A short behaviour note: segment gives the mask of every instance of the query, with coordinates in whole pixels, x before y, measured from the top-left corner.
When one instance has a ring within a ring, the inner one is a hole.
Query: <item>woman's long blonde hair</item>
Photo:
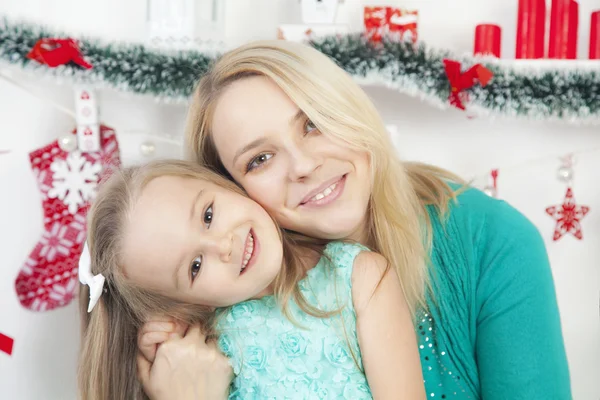
[[[368,214],[368,242],[364,243],[387,258],[399,275],[406,299],[414,316],[418,306],[425,306],[426,291],[429,286],[428,256],[431,245],[431,225],[426,205],[433,205],[441,215],[445,212],[449,201],[456,195],[445,181],[461,181],[455,175],[436,167],[419,163],[402,163],[397,156],[379,113],[364,91],[354,82],[352,78],[327,57],[310,46],[279,40],[254,42],[231,51],[222,56],[200,81],[194,94],[189,112],[186,130],[186,144],[191,158],[200,164],[207,166],[230,178],[219,157],[211,135],[212,116],[216,102],[225,88],[232,82],[252,76],[264,76],[270,78],[307,116],[324,133],[342,140],[351,146],[370,154],[373,186]]]
[[[116,172],[101,186],[88,215],[87,240],[91,258],[91,270],[93,274],[103,274],[106,280],[105,291],[92,311],[88,313],[89,287],[81,284],[79,296],[82,334],[78,371],[78,382],[79,398],[83,400],[119,400],[146,399],[136,375],[137,334],[139,330],[151,315],[168,315],[186,324],[200,323],[209,337],[215,337],[214,322],[214,312],[207,307],[176,301],[158,293],[138,287],[123,274],[122,254],[123,234],[131,212],[145,186],[156,177],[173,176],[203,180],[245,196],[244,192],[233,182],[195,163],[175,160],[154,161],[144,166],[127,168]],[[297,283],[304,274],[306,266],[300,262],[301,251],[309,249],[320,253],[323,243],[317,240],[307,240],[301,243],[294,242],[282,233],[284,267],[274,282],[276,296],[288,316],[286,303],[291,297],[306,312],[319,316],[330,315],[309,305],[298,290]]]

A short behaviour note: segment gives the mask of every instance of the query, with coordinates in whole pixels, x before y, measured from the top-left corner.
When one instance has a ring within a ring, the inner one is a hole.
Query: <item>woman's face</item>
[[[226,88],[216,103],[212,123],[212,134],[217,151],[225,167],[235,180],[245,189],[249,196],[265,208],[284,228],[302,233],[309,236],[326,239],[352,239],[365,242],[365,224],[371,189],[370,167],[368,154],[351,149],[348,145],[319,131],[300,109],[276,84],[266,77],[249,77],[235,82]]]

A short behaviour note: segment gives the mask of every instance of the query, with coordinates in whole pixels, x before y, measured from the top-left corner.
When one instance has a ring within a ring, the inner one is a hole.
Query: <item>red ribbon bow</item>
[[[72,39],[43,38],[43,39],[38,40],[27,56],[29,58],[35,60],[52,68],[72,62],[86,69],[91,69],[92,65],[85,61],[76,41]]]
[[[463,73],[461,73],[461,62],[445,59],[443,61],[445,68],[446,74],[450,83],[451,89],[448,99],[450,104],[462,110],[466,109],[462,101],[467,101],[467,96],[463,91],[472,87],[478,82],[483,86],[484,88],[493,76],[492,72],[481,64],[476,64]]]

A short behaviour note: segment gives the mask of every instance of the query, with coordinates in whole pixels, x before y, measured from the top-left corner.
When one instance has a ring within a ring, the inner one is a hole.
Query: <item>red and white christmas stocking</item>
[[[102,125],[100,131],[101,151],[92,153],[83,153],[77,150],[70,152],[61,149],[56,141],[29,154],[32,168],[37,179],[42,199],[45,231],[37,244],[33,249],[16,279],[15,286],[20,303],[26,308],[36,311],[46,311],[69,304],[76,292],[78,285],[77,266],[86,235],[86,213],[95,194],[98,185],[120,162],[118,143],[114,130]]]

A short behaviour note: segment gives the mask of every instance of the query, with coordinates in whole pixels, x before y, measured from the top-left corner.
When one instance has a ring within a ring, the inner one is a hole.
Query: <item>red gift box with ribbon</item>
[[[384,35],[391,35],[401,40],[410,39],[415,43],[417,40],[417,29],[418,11],[414,10],[408,10],[391,7],[364,7],[364,23],[367,36],[374,42],[380,42]]]

